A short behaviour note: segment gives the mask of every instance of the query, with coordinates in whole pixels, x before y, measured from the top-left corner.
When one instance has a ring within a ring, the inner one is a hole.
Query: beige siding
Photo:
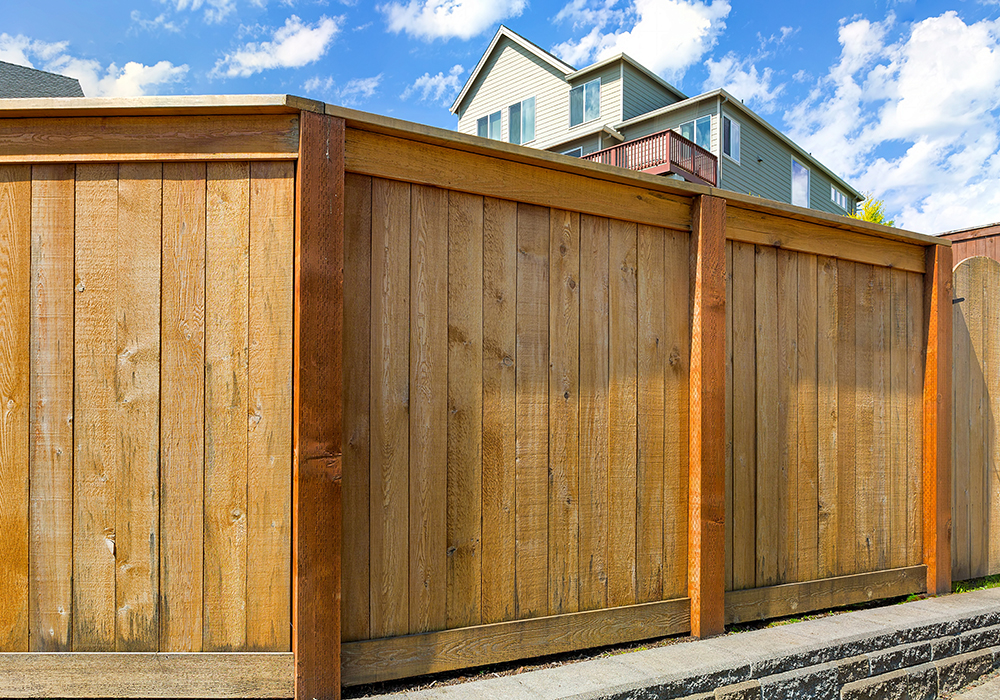
[[[568,85],[559,71],[508,39],[503,38],[479,75],[459,113],[458,132],[476,135],[477,120],[498,110],[502,112],[502,139],[507,142],[509,133],[508,106],[534,95],[536,101],[535,141],[527,145],[542,147],[565,133],[569,122]]]
[[[573,127],[569,127],[569,96],[567,91],[566,98],[566,113],[563,133],[557,137],[560,151],[566,150],[560,142],[586,132],[592,132],[596,126],[603,124],[608,125],[613,125],[621,122],[622,98],[621,61],[610,64],[599,71],[591,72],[572,82],[570,88],[582,85],[599,78],[601,82],[600,99],[600,114],[597,120],[593,120]],[[596,136],[592,136],[585,139],[589,142],[598,140]]]
[[[623,120],[627,120],[677,102],[677,98],[669,91],[661,85],[652,80],[646,75],[627,63],[623,63],[624,74],[623,99]]]

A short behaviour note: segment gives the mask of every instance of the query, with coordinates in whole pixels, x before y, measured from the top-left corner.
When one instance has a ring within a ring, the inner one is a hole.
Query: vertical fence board
[[[371,445],[369,415],[371,380],[371,338],[372,182],[372,178],[348,173],[345,179],[345,236],[343,356],[343,459],[342,496],[343,500],[342,599],[342,641],[354,641],[370,638],[369,517],[370,495],[369,450]]]
[[[908,272],[907,277],[907,437],[907,508],[906,531],[908,535],[907,544],[907,566],[919,565],[922,561],[923,545],[922,442],[921,438],[922,428],[923,353],[924,341],[923,284],[922,276]],[[1000,401],[1000,390],[995,395]]]
[[[410,304],[409,349],[409,579],[408,626],[410,634],[443,629],[447,621],[448,564],[446,551],[449,497],[448,461],[449,455],[448,398],[449,394],[448,193],[442,189],[413,185],[411,189],[409,297]]]
[[[688,588],[688,530],[689,456],[688,451],[689,403],[690,337],[689,285],[690,271],[689,254],[690,234],[683,232],[664,232],[664,269],[662,279],[664,303],[664,325],[666,336],[661,342],[661,355],[665,358],[664,373],[664,444],[663,599],[686,597]]]
[[[516,401],[515,538],[516,616],[520,619],[542,616],[548,611],[547,575],[548,535],[547,529],[548,483],[548,442],[549,314],[548,301],[549,281],[549,209],[519,203],[517,217],[517,342]]]
[[[733,375],[733,252],[734,242],[727,240],[725,245],[726,261],[726,355],[725,400],[725,438],[726,442],[725,503],[725,552],[725,591],[733,590],[733,564],[734,560],[733,543],[733,524],[734,500],[733,485],[734,471],[733,458],[734,454],[733,407],[734,394]]]
[[[581,219],[580,272],[580,447],[579,484],[580,610],[600,609],[607,606],[608,538],[609,420],[608,416],[609,314],[609,220],[583,215]]]
[[[843,575],[856,573],[856,517],[854,504],[856,479],[856,398],[857,393],[856,360],[857,349],[856,342],[857,325],[856,286],[857,272],[855,263],[841,260],[838,264],[838,338],[837,351],[838,393],[837,400],[838,460],[837,464],[838,476],[838,574]]]
[[[0,426],[0,561],[4,562],[0,569],[0,651],[23,652],[29,650],[29,440],[29,364],[31,264],[31,166],[0,165],[0,314],[0,399],[3,403],[3,420]]]
[[[637,307],[638,311],[638,373],[637,394],[638,438],[637,463],[637,602],[648,602],[661,599],[663,590],[664,480],[665,474],[664,446],[665,428],[665,368],[667,341],[665,310],[664,247],[665,231],[640,224],[638,231]]]
[[[579,608],[579,496],[580,378],[579,348],[580,338],[580,214],[553,209],[550,214],[549,329],[550,359],[549,390],[549,460],[548,527],[549,615],[576,612]]]
[[[797,512],[797,580],[804,581],[817,579],[819,570],[819,548],[818,529],[819,507],[818,404],[817,330],[818,326],[818,261],[815,255],[801,254],[798,261],[797,358],[797,500],[794,507]]]
[[[996,299],[1000,286],[1000,264],[989,264],[985,282],[988,304],[985,333],[986,341],[985,361],[988,403],[986,407],[988,417],[987,470],[985,477],[986,498],[984,502],[984,535],[988,544],[984,554],[987,574],[1000,573],[1000,440],[998,434],[1000,423],[1000,300]]]
[[[733,522],[733,588],[737,590],[754,587],[756,578],[756,500],[757,496],[756,453],[757,446],[756,433],[756,382],[757,378],[755,318],[756,290],[756,253],[753,245],[733,241],[732,283],[733,287],[733,471],[733,509],[730,517]]]
[[[247,436],[249,277],[249,163],[208,163],[206,172],[205,281],[205,520],[203,648],[207,651],[230,651],[242,649],[246,643],[246,576],[248,551],[247,528]]]
[[[856,456],[854,502],[856,517],[856,567],[858,572],[869,572],[876,568],[876,528],[878,523],[877,484],[883,477],[875,471],[875,403],[876,399],[875,374],[877,331],[875,313],[875,267],[858,264],[856,268],[857,296],[856,301]]]
[[[441,304],[446,313],[446,327],[441,337],[447,341],[447,418],[443,422],[447,427],[446,458],[447,462],[447,627],[478,625],[482,619],[482,560],[481,537],[483,513],[482,437],[483,425],[483,250],[484,204],[482,198],[453,192],[449,195],[446,299]],[[443,461],[434,467],[442,469]]]
[[[785,583],[797,581],[799,511],[798,476],[798,364],[797,360],[798,326],[797,320],[799,287],[798,280],[799,255],[780,248],[777,252],[777,298],[771,302],[777,305],[777,405],[778,429],[777,433],[778,451],[778,493],[779,525],[777,533],[778,582]]]
[[[372,202],[372,249],[371,408],[370,509],[371,533],[371,635],[375,638],[405,634],[408,629],[408,414],[409,320],[410,185],[378,179],[373,181]]]
[[[29,651],[71,651],[72,606],[73,462],[73,363],[74,211],[75,169],[74,165],[33,165],[31,196],[31,277],[30,440],[30,606]]]
[[[483,362],[482,511],[482,622],[493,623],[513,619],[515,615],[515,426],[515,381],[517,353],[516,323],[517,279],[517,206],[510,201],[485,198],[483,205]]]
[[[828,257],[819,257],[817,279],[817,377],[818,464],[819,468],[817,493],[818,509],[817,535],[818,539],[818,576],[824,578],[838,575],[839,524],[841,515],[838,505],[839,483],[839,436],[838,432],[839,396],[838,332],[839,324],[839,281],[837,259]]]
[[[158,547],[162,528],[160,474],[169,470],[160,460],[161,360],[160,314],[161,310],[161,205],[164,168],[159,164],[141,163],[120,165],[117,240],[116,340],[117,344],[115,441],[117,450],[115,553],[116,571],[117,651],[154,651],[160,646],[160,581],[169,582],[168,571],[162,571]],[[193,498],[199,518],[190,524],[197,528],[193,533],[185,526],[180,538],[190,541],[191,558],[186,562],[198,575],[190,590],[162,592],[168,600],[176,600],[179,613],[190,594],[198,608],[196,633],[200,643],[201,483],[198,478],[196,492],[183,496]],[[200,386],[203,369],[199,351],[193,387],[182,381],[181,391],[200,399],[186,407],[195,410],[189,421],[200,441],[203,423]],[[192,282],[200,289],[203,270],[203,226],[193,232],[198,239],[194,265],[198,273]],[[200,346],[203,299],[199,299],[193,331]],[[202,195],[197,214],[203,217],[204,203]]]
[[[888,339],[890,357],[889,364],[889,486],[888,501],[889,519],[888,548],[889,554],[888,567],[895,568],[906,566],[908,534],[907,525],[907,448],[909,444],[907,437],[907,410],[908,406],[907,383],[907,275],[906,271],[892,270],[890,274],[889,332]]]
[[[969,290],[964,304],[971,345],[969,382],[964,391],[968,396],[970,429],[967,498],[968,574],[970,578],[986,575],[986,546],[984,538],[985,518],[987,511],[983,508],[985,496],[986,462],[988,454],[987,437],[989,433],[985,376],[988,371],[986,360],[986,317],[989,306],[985,285],[989,259],[984,257],[976,257],[971,260]]]
[[[608,596],[611,607],[636,603],[636,510],[637,488],[636,478],[637,434],[637,225],[613,220],[610,224],[609,253],[609,468],[609,555]]]
[[[779,493],[781,449],[778,440],[780,432],[779,417],[778,354],[777,255],[775,249],[761,246],[756,248],[755,293],[756,379],[756,553],[756,587],[769,586],[779,582],[778,545],[783,523],[778,520],[785,515],[780,509]]]
[[[871,570],[881,570],[889,567],[889,482],[891,478],[889,409],[890,405],[890,362],[889,303],[890,299],[889,268],[875,266],[872,302],[873,325],[872,404],[873,409],[872,438],[872,462],[866,471],[873,479],[871,508],[875,516],[872,529],[872,558],[870,562]]]
[[[247,586],[247,650],[290,650],[291,513],[292,317],[294,239],[294,164],[285,162],[251,163],[250,226],[250,287],[249,366],[248,511],[247,534],[253,556],[248,557]]]
[[[954,327],[954,361],[951,369],[954,387],[959,389],[953,404],[952,421],[954,441],[954,479],[950,502],[953,527],[951,556],[954,576],[959,580],[969,578],[968,487],[969,466],[974,434],[970,429],[971,419],[970,384],[974,359],[969,327],[971,278],[968,263],[962,274],[956,274],[954,294],[955,298],[965,300],[953,305]]]
[[[116,374],[115,319],[118,212],[118,165],[77,166],[75,229],[74,392],[73,426],[74,430],[73,617],[73,651],[113,651],[115,647],[115,582],[114,537],[115,519],[115,441],[113,431],[116,399],[113,384],[107,380]]]

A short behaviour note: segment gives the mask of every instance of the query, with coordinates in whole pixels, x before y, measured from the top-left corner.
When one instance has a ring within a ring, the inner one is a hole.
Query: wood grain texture
[[[838,421],[838,504],[838,574],[843,575],[856,573],[856,522],[854,505],[856,477],[855,471],[856,455],[856,353],[856,264],[841,260],[838,264],[838,337],[837,345],[838,379],[837,415]]]
[[[921,563],[923,550],[923,530],[922,526],[923,508],[922,475],[922,415],[924,312],[923,281],[920,275],[907,274],[907,334],[908,338],[907,359],[907,530],[908,537],[907,565],[912,566]],[[1000,495],[1000,483],[993,492]],[[1000,401],[1000,391],[995,395]],[[1000,381],[1000,372],[995,376]],[[1000,314],[1000,305],[996,310]],[[1000,446],[998,441],[995,446]]]
[[[301,116],[302,127],[295,196],[293,389],[292,446],[293,459],[292,528],[292,650],[295,655],[295,698],[339,697],[340,688],[342,503],[343,342],[345,201],[343,155],[344,121],[304,112]]]
[[[985,287],[990,262],[988,258],[978,256],[970,259],[968,287],[964,294],[965,300],[962,304],[970,340],[969,380],[960,390],[959,400],[968,401],[969,434],[969,456],[966,470],[965,509],[966,523],[956,525],[954,543],[966,545],[959,558],[964,560],[968,578],[980,577],[986,574],[985,540],[984,531],[988,525],[983,508],[986,467],[990,429],[987,408],[986,376],[990,370],[986,362],[986,319],[989,303]]]
[[[907,352],[908,348],[907,327],[907,272],[890,271],[888,335],[889,347],[889,383],[888,387],[889,407],[889,450],[888,517],[889,521],[888,540],[889,568],[907,567],[908,538],[907,517],[907,449],[910,443],[907,434]]]
[[[6,671],[0,679],[0,693],[9,698],[42,698],[87,697],[116,698],[140,697],[181,698],[256,698],[291,697],[294,690],[294,659],[292,653],[39,653],[35,654],[0,654],[0,666]]]
[[[606,219],[583,215],[581,219],[580,262],[580,379],[579,545],[580,551],[579,593],[581,610],[592,610],[607,607],[608,544],[609,424],[609,232],[610,222]]]
[[[201,651],[203,635],[203,573],[204,397],[205,358],[204,354],[206,169],[204,164],[166,164],[163,173],[163,204],[162,394],[160,404],[160,490],[160,558],[163,600],[159,630],[160,649],[167,651]]]
[[[971,443],[976,438],[971,429],[969,389],[973,365],[979,365],[971,343],[965,301],[953,304],[953,345],[952,382],[959,394],[953,398],[952,422],[954,466],[952,480],[952,489],[949,505],[953,523],[951,556],[954,577],[958,580],[969,579],[968,485]],[[963,261],[963,265],[957,270],[954,279],[954,294],[956,299],[968,299],[971,283],[970,267],[972,263]]]
[[[447,327],[441,337],[447,339],[447,420],[442,422],[447,426],[447,627],[476,625],[482,622],[482,582],[484,575],[482,555],[483,485],[482,461],[483,457],[484,307],[484,203],[481,197],[449,192],[447,251],[447,298],[441,302],[441,309],[447,311]]]
[[[777,307],[776,377],[777,381],[777,431],[776,438],[778,461],[777,467],[778,475],[777,491],[779,522],[776,544],[778,583],[788,583],[798,580],[797,566],[799,549],[798,532],[799,495],[798,490],[798,389],[799,385],[797,344],[798,332],[798,265],[801,255],[778,249],[776,253],[776,273],[777,295],[773,302]],[[765,439],[769,437],[758,434]]]
[[[73,493],[73,338],[75,167],[71,165],[41,165],[32,167],[31,208],[31,323],[32,327],[29,424],[30,502],[30,550],[29,651],[67,651],[71,650]]]
[[[757,379],[755,322],[756,276],[755,249],[753,245],[732,241],[733,253],[732,279],[733,359],[733,508],[730,518],[733,522],[733,589],[753,588],[756,580],[756,497],[757,489],[756,466],[756,383]]]
[[[557,653],[686,632],[689,628],[689,599],[683,598],[606,610],[589,611],[501,623],[391,639],[344,644],[344,682],[347,686],[514,660],[525,658],[526,650],[543,650],[547,653]]]
[[[878,526],[877,480],[882,478],[876,471],[885,465],[878,465],[875,460],[875,404],[876,400],[875,369],[876,338],[875,295],[876,279],[874,266],[858,264],[856,268],[856,291],[855,305],[856,335],[855,436],[856,440],[855,463],[855,487],[853,501],[855,513],[855,570],[860,573],[877,570],[876,530]]]
[[[839,397],[838,331],[839,327],[839,272],[837,259],[828,257],[819,257],[817,269],[817,448],[818,472],[817,499],[818,578],[838,576],[839,527],[841,514],[839,504]]]
[[[294,214],[295,200],[294,165],[286,162],[251,163],[249,332],[248,492],[247,535],[253,556],[248,556],[247,587],[247,651],[284,651],[290,649],[291,563],[292,410]]]
[[[155,651],[161,648],[160,624],[164,621],[160,601],[176,602],[177,612],[183,616],[184,601],[192,597],[197,608],[195,634],[200,650],[201,566],[201,473],[194,491],[183,494],[194,501],[198,517],[192,521],[173,523],[167,534],[181,534],[173,527],[183,527],[182,539],[190,548],[190,559],[184,563],[195,571],[187,589],[160,588],[175,571],[161,570],[163,491],[160,479],[171,472],[161,461],[163,403],[161,393],[161,343],[172,335],[161,333],[161,203],[163,192],[163,167],[156,163],[119,165],[117,248],[118,254],[115,313],[116,325],[115,424],[116,464],[115,492],[116,624],[117,651]],[[191,282],[200,295],[194,325],[200,346],[203,314],[204,228],[199,225],[192,234],[196,241]],[[187,386],[187,377],[181,380],[181,392],[199,399],[187,407],[195,410],[189,421],[200,441],[203,431],[203,402],[201,398],[202,356],[198,351],[194,386]],[[200,166],[199,194],[184,214],[202,222],[204,215],[204,166]],[[173,496],[184,487],[170,483]],[[164,318],[173,319],[168,310]],[[194,460],[201,461],[200,451]]]
[[[608,579],[608,604],[613,607],[635,604],[637,595],[636,562],[637,484],[636,480],[637,434],[637,225],[611,220],[609,232],[609,420]]]
[[[690,410],[689,570],[689,596],[691,600],[691,634],[697,637],[712,636],[724,632],[725,547],[725,299],[726,268],[725,247],[726,203],[720,198],[701,196],[694,206],[690,256],[691,320]]]
[[[872,300],[873,328],[873,341],[872,386],[873,408],[872,445],[873,461],[870,468],[872,491],[871,511],[875,517],[871,540],[873,556],[871,570],[889,569],[889,540],[891,523],[889,509],[890,482],[891,478],[890,441],[890,354],[889,311],[890,293],[889,270],[878,266],[874,270],[874,284]]]
[[[949,418],[951,407],[950,365],[951,361],[951,328],[952,270],[950,247],[936,246],[927,248],[927,271],[924,290],[925,346],[925,364],[923,394],[923,494],[924,530],[923,534],[924,562],[927,568],[926,587],[929,594],[947,593],[951,587],[950,519],[951,457],[951,427]]]
[[[115,393],[113,384],[106,380],[116,373],[115,321],[118,214],[118,165],[79,165],[76,170],[75,251],[73,434],[74,446],[73,598],[72,643],[74,651],[113,651],[115,647],[115,479],[117,475],[113,428],[115,423]]]
[[[547,570],[548,544],[548,484],[549,276],[549,209],[519,204],[517,214],[517,356],[515,415],[516,436],[515,449],[515,616],[519,619],[543,616],[548,611]]]
[[[445,190],[414,185],[411,189],[410,232],[409,399],[409,633],[417,633],[446,628],[448,571],[447,544],[448,507],[452,502],[449,492],[449,470],[441,466],[449,464],[449,297],[449,196]],[[470,495],[464,493],[457,503],[467,503]]]
[[[799,615],[813,611],[918,593],[924,590],[926,571],[923,565],[918,566],[851,575],[745,590],[727,592],[726,597],[726,623],[730,624],[793,615]]]
[[[408,537],[408,453],[409,351],[410,185],[376,178],[372,183],[371,352],[371,389],[370,526],[371,636],[381,637],[408,633],[408,582],[409,560]]]
[[[483,317],[482,392],[482,623],[492,623],[510,620],[515,617],[515,443],[517,330],[516,325],[517,265],[517,205],[511,201],[487,198],[483,203]]]
[[[249,163],[243,162],[208,164],[206,173],[205,278],[205,483],[203,648],[207,651],[238,651],[246,645],[246,578],[248,553],[247,526],[247,459],[249,271]]]
[[[664,230],[646,226],[638,226],[637,306],[638,316],[637,410],[638,443],[636,468],[637,476],[636,532],[637,602],[642,603],[663,599],[664,503],[665,453],[664,444],[666,415],[664,406],[666,396],[665,377],[667,356],[666,293],[664,258]]]
[[[27,166],[0,166],[0,289],[4,290],[0,298],[0,396],[4,418],[0,426],[0,559],[4,562],[0,572],[0,651],[23,652],[29,650],[29,421],[29,406],[31,250],[31,168]]]
[[[550,211],[549,256],[549,401],[548,558],[548,614],[553,615],[579,611],[579,505],[580,373],[580,218],[578,213],[554,209]]]
[[[734,241],[725,241],[726,268],[726,313],[725,326],[726,330],[725,383],[725,511],[727,515],[725,522],[725,591],[733,590],[733,502],[734,498],[733,485],[733,396],[734,392],[733,379],[733,252]]]
[[[777,255],[775,249],[761,246],[756,248],[755,267],[756,405],[756,570],[755,583],[758,587],[774,585],[779,582],[778,553],[779,531],[782,525],[778,520],[781,515],[778,486],[781,474],[779,465],[780,451],[778,440],[779,424],[778,363]]]
[[[270,115],[129,116],[32,118],[0,121],[0,162],[43,162],[160,161],[294,159],[298,153],[298,115]]]
[[[370,477],[369,454],[371,442],[369,412],[371,384],[371,281],[372,181],[370,177],[348,174],[345,178],[344,286],[343,333],[343,434],[342,525],[343,531],[341,620],[343,641],[366,639],[370,636],[370,584],[369,573],[370,517]]]
[[[984,356],[984,365],[986,369],[986,391],[988,398],[987,412],[990,419],[987,424],[990,429],[985,480],[984,519],[984,532],[987,542],[985,565],[988,573],[1000,572],[1000,440],[997,433],[998,419],[1000,415],[1000,370],[997,366],[1000,361],[1000,303],[995,298],[995,291],[1000,289],[1000,264],[991,263],[986,270],[984,286],[989,306],[984,324],[986,329],[986,346]]]
[[[801,580],[813,580],[819,578],[819,488],[818,345],[818,261],[815,255],[801,254],[798,261],[797,358],[797,500],[794,505],[798,517],[797,558],[796,579]]]

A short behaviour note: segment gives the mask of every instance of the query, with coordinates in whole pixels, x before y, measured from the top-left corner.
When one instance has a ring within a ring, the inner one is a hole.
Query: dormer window
[[[570,90],[570,127],[587,122],[598,119],[600,115],[600,77]]]
[[[509,142],[513,144],[522,144],[532,142],[535,137],[535,98],[531,97],[509,107]]]
[[[497,140],[501,140],[501,111],[498,111],[477,120],[477,132],[478,136]]]

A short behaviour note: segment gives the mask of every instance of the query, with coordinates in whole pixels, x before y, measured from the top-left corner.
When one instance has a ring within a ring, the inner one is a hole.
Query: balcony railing
[[[717,186],[717,159],[713,154],[671,130],[667,130],[633,140],[624,142],[611,147],[582,156],[585,160],[656,174],[675,173],[690,181],[713,186]]]

